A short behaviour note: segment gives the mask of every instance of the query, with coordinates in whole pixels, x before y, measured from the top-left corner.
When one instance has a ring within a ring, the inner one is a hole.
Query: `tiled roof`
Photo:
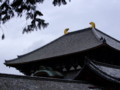
[[[93,29],[92,31],[92,28],[87,28],[85,29],[84,29],[73,32],[67,33],[69,34],[64,35],[48,44],[34,51],[19,57],[15,59],[6,61],[5,64],[9,66],[9,65],[26,63],[35,61],[40,60],[38,61],[43,60],[49,58],[65,55],[74,53],[79,52],[93,48],[103,44],[103,42],[99,39],[102,38],[100,37],[105,38],[106,43],[112,47],[118,49],[116,50],[120,50],[120,42],[111,37],[100,31],[95,29],[95,33]]]
[[[89,90],[90,87],[95,87],[95,85],[91,84],[90,83],[90,82],[81,81],[69,80],[55,79],[53,78],[37,77],[21,76],[17,75],[1,74],[0,72],[0,90]]]
[[[104,73],[111,76],[112,77],[120,79],[120,66],[119,68],[115,67],[117,68],[113,67],[105,66],[97,64],[95,66]]]
[[[91,61],[89,63],[89,67],[94,71],[98,73],[100,76],[105,78],[106,80],[118,83],[120,84],[120,67],[118,66],[110,65],[99,63],[95,62],[97,63],[95,63]]]
[[[88,59],[85,61],[85,64],[83,68],[82,69],[75,78],[77,81],[79,78],[83,78],[83,74],[84,75],[86,75],[87,70],[88,71],[92,71],[88,73],[92,73],[91,74],[93,77],[94,80],[96,76],[97,77],[101,79],[102,80],[104,80],[111,83],[116,83],[120,85],[120,67],[118,66],[107,64],[95,61],[90,61],[92,60]],[[91,78],[90,74],[89,77]],[[85,78],[86,76],[84,76]]]

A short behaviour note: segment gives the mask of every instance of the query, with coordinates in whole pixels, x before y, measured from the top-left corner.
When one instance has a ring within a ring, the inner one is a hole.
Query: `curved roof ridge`
[[[119,82],[118,78],[114,77],[113,76],[108,74],[109,73],[106,73],[98,68],[94,62],[90,60],[87,60],[87,66],[88,66],[93,70],[97,73],[96,74],[100,76],[100,75],[104,78],[112,81],[120,84],[120,80]]]
[[[92,28],[92,31],[98,40],[100,40],[101,36],[97,33],[96,28]]]
[[[120,43],[120,40],[116,39],[105,33],[98,29],[95,30],[103,34],[116,41]]]
[[[116,39],[105,33],[97,29],[96,28],[97,33],[101,36],[101,40],[100,38],[101,41],[109,46],[111,46],[111,47],[120,51],[120,41]]]
[[[94,62],[92,61],[94,60],[91,60],[87,58],[86,58],[84,62],[84,66],[82,68],[78,73],[74,79],[75,79],[76,81],[79,76],[80,74],[81,76],[81,72],[84,71],[85,68],[87,67],[93,71],[98,75],[106,79],[110,79],[109,80],[115,81],[120,84],[120,81],[116,80],[117,78],[111,76],[102,71],[97,67],[96,66]],[[107,76],[109,77],[106,77]]]

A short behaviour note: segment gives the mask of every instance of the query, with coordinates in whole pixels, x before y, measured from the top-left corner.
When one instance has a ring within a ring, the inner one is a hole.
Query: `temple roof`
[[[100,46],[104,44],[105,43],[107,45],[112,46],[110,47],[117,49],[115,50],[120,50],[120,42],[117,40],[102,32],[96,29],[89,28],[85,28],[87,29],[84,29],[68,33],[68,34],[62,36],[48,44],[36,50],[31,52],[24,55],[22,55],[15,59],[11,60],[8,60],[4,63],[9,66],[14,65],[26,63],[37,61],[45,60],[46,59],[56,57],[70,54],[84,51]]]
[[[81,71],[79,73],[76,77],[75,79],[78,80],[78,79],[86,77],[85,74],[86,76],[86,72],[91,71],[89,72],[92,76],[94,80],[96,75],[96,77],[100,77],[100,79],[111,83],[115,83],[120,84],[120,66],[111,65],[109,64],[105,64],[100,62],[94,61],[89,60],[91,59],[87,59],[85,62],[85,64]],[[91,77],[90,74],[89,77]]]

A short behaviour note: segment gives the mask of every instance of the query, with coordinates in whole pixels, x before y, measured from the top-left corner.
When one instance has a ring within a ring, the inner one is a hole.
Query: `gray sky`
[[[21,55],[29,52],[34,50],[55,39],[63,35],[63,32],[65,28],[70,28],[70,31],[75,31],[77,30],[86,28],[90,26],[89,23],[90,22],[92,21],[96,23],[96,27],[100,30],[117,39],[120,40],[120,29],[119,31],[120,25],[120,0],[71,0],[71,2],[64,6],[59,7],[55,7],[51,4],[50,0],[45,0],[44,4],[38,5],[38,9],[42,11],[44,15],[42,18],[43,18],[48,22],[51,24],[46,29],[38,31],[33,32],[29,34],[26,34],[22,35],[22,30],[25,25],[29,23],[29,21],[27,21],[23,18],[15,18],[8,22],[4,25],[2,25],[2,29],[4,30],[6,36],[5,40],[0,40],[0,73],[18,74],[22,74],[21,73],[13,68],[9,68],[4,65],[5,60],[9,60],[17,57],[17,55]],[[1,36],[1,31],[0,34]]]

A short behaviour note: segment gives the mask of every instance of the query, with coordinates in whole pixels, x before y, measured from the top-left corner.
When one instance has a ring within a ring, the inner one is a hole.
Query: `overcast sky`
[[[3,24],[1,29],[5,30],[4,31],[6,36],[5,40],[0,40],[0,73],[18,74],[21,75],[21,73],[13,68],[9,68],[4,65],[5,60],[9,60],[17,57],[17,55],[21,55],[27,53],[36,49],[63,35],[63,32],[65,28],[70,28],[70,31],[75,31],[77,30],[86,28],[90,26],[89,23],[90,22],[92,21],[96,23],[96,27],[100,30],[117,39],[120,40],[120,0],[71,0],[71,2],[64,6],[58,7],[54,7],[52,4],[51,0],[45,0],[44,4],[38,5],[38,9],[42,11],[44,15],[42,18],[43,18],[47,21],[45,22],[49,22],[49,26],[46,29],[38,31],[33,32],[29,34],[22,34],[22,30],[24,26],[30,22],[28,21],[27,21],[23,18],[15,18],[11,20],[4,25]],[[0,35],[2,34],[0,31]]]

